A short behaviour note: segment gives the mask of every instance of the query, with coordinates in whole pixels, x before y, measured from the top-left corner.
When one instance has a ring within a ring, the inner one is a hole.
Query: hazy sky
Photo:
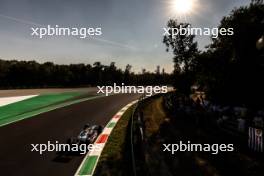
[[[104,64],[108,64],[112,61],[116,62],[117,66],[124,68],[126,64],[131,64],[134,71],[138,72],[143,68],[153,71],[158,64],[168,72],[172,70],[173,66],[171,53],[165,53],[165,47],[162,41],[163,28],[170,17],[179,18],[182,22],[186,20],[196,27],[217,27],[222,16],[228,14],[236,6],[248,4],[250,0],[196,0],[195,9],[189,12],[185,17],[176,15],[170,5],[173,0],[0,0],[0,58],[5,59],[32,60],[36,60],[40,62],[50,61],[61,64],[78,63],[88,63],[92,64],[96,61],[100,61]],[[58,25],[61,27],[101,27],[103,34],[97,38],[101,40],[96,40],[91,38],[79,39],[76,37],[51,37],[43,39],[38,39],[31,36],[31,27],[38,27],[33,24],[40,25]],[[210,42],[209,37],[198,37],[199,47],[202,48]]]

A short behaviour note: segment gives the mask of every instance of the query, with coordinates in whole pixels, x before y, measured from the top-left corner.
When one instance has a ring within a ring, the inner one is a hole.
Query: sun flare
[[[193,8],[194,4],[194,0],[173,0],[172,4],[173,8],[176,12],[177,13],[181,14],[185,14],[191,12],[191,11]]]

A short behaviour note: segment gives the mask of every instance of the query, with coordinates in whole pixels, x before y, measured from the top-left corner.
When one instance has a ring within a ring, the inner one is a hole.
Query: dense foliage
[[[195,67],[195,59],[198,54],[197,42],[194,42],[194,35],[188,35],[190,34],[182,35],[180,34],[174,35],[172,31],[174,29],[186,28],[191,24],[185,23],[178,23],[177,20],[171,20],[173,19],[169,20],[167,26],[169,30],[169,34],[165,35],[163,39],[163,43],[167,46],[167,51],[172,50],[174,56],[173,60],[174,64],[174,70],[173,74],[174,76],[173,85],[180,91],[185,94],[189,94],[190,92],[190,88],[193,83],[194,79],[193,75],[193,71]]]
[[[259,42],[264,37],[264,5],[259,0],[247,6],[238,8],[232,11],[230,15],[223,18],[219,27],[229,28],[230,27],[234,28],[234,36],[219,36],[219,38],[213,40],[213,43],[209,46],[208,50],[200,55],[198,59],[199,67],[199,83],[203,85],[209,97],[215,101],[222,103],[227,102],[231,104],[244,104],[250,106],[260,106],[264,105],[263,101],[264,95],[264,86],[262,79],[264,76],[264,54],[263,41],[260,45]]]
[[[178,81],[176,85],[180,85],[186,89],[190,90],[191,85],[197,85],[200,89],[206,93],[208,99],[216,103],[224,104],[243,105],[255,107],[264,105],[264,86],[263,82],[264,72],[264,5],[262,0],[255,0],[250,3],[250,5],[236,8],[227,16],[223,17],[218,28],[233,28],[234,32],[234,35],[221,35],[217,38],[212,38],[212,44],[209,45],[205,51],[197,53],[195,48],[189,47],[190,46],[195,46],[192,36],[177,36],[177,40],[167,40],[166,46],[172,48],[175,56],[174,60],[176,69],[178,65],[185,66],[193,65],[189,69],[185,69],[180,73],[174,75],[174,80]],[[180,44],[189,50],[183,50],[180,52],[175,52],[175,47]],[[173,23],[170,19],[168,27],[172,26],[177,27],[176,19]],[[181,59],[175,59],[180,57],[183,54],[188,56]],[[184,79],[179,79],[179,77],[184,77]]]
[[[124,83],[128,85],[130,84],[141,85],[154,85],[169,84],[170,80],[170,75],[164,72],[165,71],[161,72],[158,70],[154,73],[147,72],[145,71],[139,74],[131,73],[131,65],[127,65],[124,71],[116,67],[114,61],[109,65],[103,65],[99,62],[95,62],[93,65],[87,64],[88,65],[82,64],[60,65],[48,62],[41,64],[34,61],[19,61],[11,60],[13,61],[0,60],[0,88],[25,88],[48,87],[73,87],[86,86],[109,85],[115,83],[119,84]]]

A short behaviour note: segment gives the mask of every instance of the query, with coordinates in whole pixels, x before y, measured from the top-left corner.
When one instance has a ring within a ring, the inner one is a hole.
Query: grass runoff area
[[[131,164],[129,159],[130,155],[130,149],[128,148],[130,143],[129,136],[128,137],[130,130],[130,122],[129,122],[133,112],[134,106],[132,106],[126,111],[117,123],[117,124],[113,130],[100,157],[99,161],[94,174],[95,176],[108,175],[128,175],[127,173],[129,169],[128,168]]]
[[[36,113],[37,114],[50,110],[49,107],[53,106],[58,105],[61,103],[72,100],[77,97],[82,95],[82,93],[78,92],[65,92],[67,93],[63,93],[45,94],[41,95],[28,99],[14,103],[1,107],[0,108],[0,126],[5,126],[3,125],[8,124],[31,116]]]

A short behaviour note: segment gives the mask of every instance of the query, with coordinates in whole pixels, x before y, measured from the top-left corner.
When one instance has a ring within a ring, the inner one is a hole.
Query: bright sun
[[[193,0],[173,0],[172,5],[173,5],[173,9],[178,13],[183,14],[190,12],[192,10],[194,3],[193,5]]]

